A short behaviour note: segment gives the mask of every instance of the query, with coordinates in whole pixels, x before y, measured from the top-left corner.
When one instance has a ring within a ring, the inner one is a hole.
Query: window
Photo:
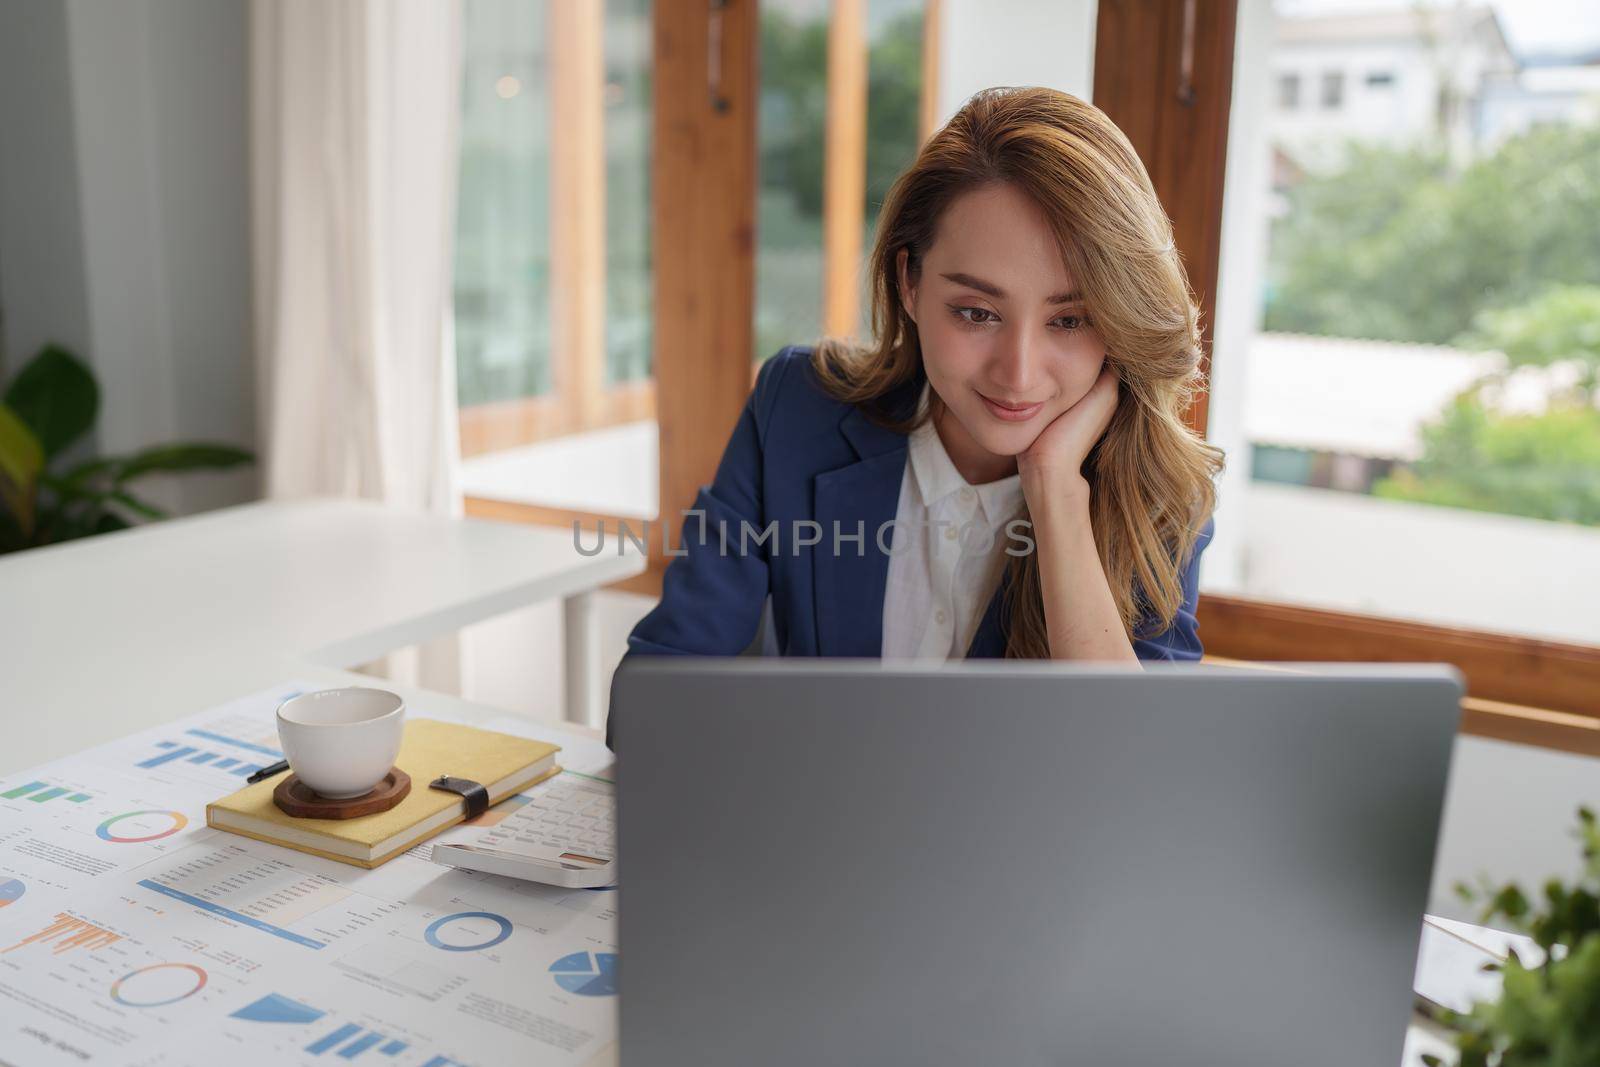
[[[1320,104],[1325,109],[1337,109],[1342,105],[1343,99],[1344,77],[1342,72],[1334,71],[1323,73],[1321,80]]]
[[[1299,106],[1300,78],[1298,74],[1290,73],[1278,75],[1278,106],[1285,110],[1294,110]]]
[[[1262,93],[1235,92],[1231,129],[1242,141],[1230,150],[1210,431],[1232,454],[1214,548],[1201,579],[1209,593],[1589,646],[1600,640],[1600,368],[1600,198],[1600,114],[1542,91],[1513,60],[1501,35],[1479,35],[1456,51],[1437,54],[1391,42],[1414,66],[1385,69],[1386,84],[1441,78],[1481,105],[1484,122],[1468,109],[1442,113],[1423,99],[1414,107],[1348,108],[1334,124],[1311,129],[1258,102]],[[1306,5],[1279,0],[1273,55],[1238,55],[1239,73],[1373,47],[1346,40],[1349,18],[1306,14]],[[1342,95],[1340,75],[1324,74],[1319,102],[1331,107]],[[1407,19],[1383,24],[1403,35]]]
[[[1365,81],[1368,88],[1392,89],[1395,84],[1395,75],[1389,71],[1372,71],[1367,74]]]
[[[823,205],[828,83],[827,3],[769,2],[760,4],[761,82],[758,121],[758,230],[754,359],[765,360],[787,344],[808,342],[821,335],[823,268]]]
[[[552,383],[548,308],[550,279],[549,206],[550,137],[549,62],[544,43],[542,4],[475,1],[465,7],[461,137],[454,295],[459,403],[464,406],[547,394]]]
[[[469,498],[623,515],[652,515],[656,506],[653,428],[650,170],[652,33],[649,0],[568,3],[563,0],[466,0],[463,11],[462,123],[455,270],[455,328],[464,484]]]
[[[870,252],[877,213],[892,181],[914,158],[919,145],[925,57],[923,0],[855,0],[834,4],[810,0],[766,0],[761,5],[757,284],[755,312],[755,360],[764,360],[788,344],[812,342],[824,334],[867,335],[870,313],[864,263]]]

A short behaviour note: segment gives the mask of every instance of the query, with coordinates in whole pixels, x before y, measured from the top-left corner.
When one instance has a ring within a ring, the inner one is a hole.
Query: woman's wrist
[[[1035,469],[1023,473],[1022,486],[1030,515],[1036,523],[1050,523],[1088,517],[1091,491],[1088,481],[1078,472],[1048,472]]]

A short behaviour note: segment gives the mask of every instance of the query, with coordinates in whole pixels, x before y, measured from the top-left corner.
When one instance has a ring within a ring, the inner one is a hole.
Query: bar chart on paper
[[[92,950],[109,946],[123,939],[123,935],[114,932],[80,917],[64,912],[56,914],[49,925],[9,946],[0,950],[0,956],[36,944],[48,946],[51,952],[57,955],[74,950]]]
[[[429,1051],[434,1039],[410,1027],[373,1015],[361,1015],[352,1022],[348,1012],[327,1011],[301,998],[274,992],[233,1011],[228,1018],[246,1025],[235,1024],[234,1033],[259,1050],[266,1051],[265,1042],[273,1042],[269,1049],[276,1060],[285,1061],[292,1057],[328,1057],[331,1062],[360,1059],[380,1064],[406,1053],[404,1063],[429,1067],[466,1067],[463,1061]]]
[[[367,1050],[382,1046],[378,1051],[382,1055],[394,1056],[409,1047],[407,1042],[386,1036],[383,1032],[366,1029],[356,1024],[343,1024],[306,1046],[305,1051],[313,1055],[336,1052],[343,1059],[353,1059]]]
[[[93,799],[92,794],[79,791],[69,786],[56,786],[44,781],[33,781],[0,792],[0,798],[13,800],[21,798],[33,803],[42,803],[58,799],[68,803],[82,803]]]
[[[344,1060],[367,1059],[380,1063],[414,1050],[416,1038],[408,1033],[397,1035],[395,1027],[385,1026],[375,1028],[357,1023],[338,1023],[302,1046],[303,1052],[315,1057],[326,1056]],[[435,1054],[422,1062],[421,1067],[467,1067],[466,1063],[444,1055]]]
[[[53,776],[47,773],[22,777],[0,784],[0,813],[7,812],[20,817],[19,822],[31,826],[79,824],[88,821],[91,826],[102,791],[91,785],[85,776],[69,775]]]
[[[140,770],[163,769],[214,782],[217,772],[243,779],[257,770],[282,758],[275,732],[246,716],[240,715],[185,730],[180,737],[155,741],[147,752],[137,754],[133,765]]]

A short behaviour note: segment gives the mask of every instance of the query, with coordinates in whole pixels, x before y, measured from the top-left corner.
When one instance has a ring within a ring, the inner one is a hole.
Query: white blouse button
[[[939,609],[936,613],[935,619],[941,626],[947,621],[947,614],[943,609]]]
[[[944,532],[945,540],[954,540],[958,537],[958,532],[954,526],[946,526]]]

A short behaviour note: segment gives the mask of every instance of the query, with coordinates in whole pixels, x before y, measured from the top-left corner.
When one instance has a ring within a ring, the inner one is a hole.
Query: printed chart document
[[[276,705],[311,683],[278,688],[0,780],[0,1062],[23,1065],[90,1064],[170,1065],[365,1064],[369,1067],[492,1067],[500,1065],[611,1063],[616,1035],[616,893],[611,890],[565,890],[435,865],[425,855],[436,841],[475,841],[537,793],[544,783],[370,871],[207,828],[204,804],[243,785],[252,770],[280,759],[274,723]],[[489,727],[561,744],[560,764],[578,774],[608,775],[612,756],[601,743],[508,716]],[[414,715],[453,718],[418,706]]]

